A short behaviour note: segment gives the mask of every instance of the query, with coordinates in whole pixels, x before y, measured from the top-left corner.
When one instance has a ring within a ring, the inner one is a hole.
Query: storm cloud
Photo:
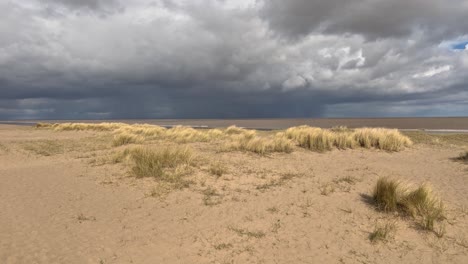
[[[108,0],[32,0],[18,1],[0,0],[0,119],[47,118],[83,119],[132,118],[213,118],[284,117],[467,115],[468,109],[468,50],[452,48],[468,40],[468,2],[464,0],[444,1],[436,0],[383,1],[379,0],[331,1],[229,0],[138,0],[130,1]]]

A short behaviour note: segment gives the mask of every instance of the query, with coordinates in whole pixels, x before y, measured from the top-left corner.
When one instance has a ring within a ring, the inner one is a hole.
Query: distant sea
[[[412,117],[410,118],[311,118],[261,119],[133,119],[111,120],[27,120],[5,121],[0,121],[0,124],[32,125],[38,122],[60,123],[67,122],[87,122],[91,123],[104,122],[120,122],[132,124],[137,123],[144,123],[170,127],[178,125],[182,125],[202,128],[225,127],[232,125],[246,128],[268,130],[279,129],[283,129],[294,126],[305,125],[326,128],[330,128],[336,126],[346,126],[350,128],[363,127],[378,127],[395,128],[405,130],[432,130],[436,132],[439,130],[450,132],[451,130],[464,132],[468,132],[468,117],[418,117],[416,118]]]

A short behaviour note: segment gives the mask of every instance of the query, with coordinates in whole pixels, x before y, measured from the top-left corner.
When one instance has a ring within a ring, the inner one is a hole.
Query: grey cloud
[[[379,0],[358,0],[354,1],[338,0],[323,1],[319,0],[292,0],[288,1],[276,0],[264,0],[262,14],[264,19],[268,22],[273,29],[289,37],[305,36],[314,31],[333,33],[342,33],[361,34],[371,39],[401,37],[408,36],[419,31],[425,31],[439,42],[443,38],[447,38],[465,34],[468,23],[465,18],[468,11],[468,3],[464,0],[445,1],[441,0],[395,0],[391,1]]]
[[[406,32],[390,28],[386,36],[409,34],[409,38],[382,38],[372,41],[362,35],[371,34],[369,29],[350,30],[338,29],[337,22],[348,18],[336,15],[336,3],[348,5],[349,1],[310,2],[291,1],[311,7],[322,15],[311,19],[305,7],[296,6],[285,9],[304,11],[304,20],[297,25],[289,11],[284,13],[284,20],[276,20],[274,12],[286,8],[282,2],[259,5],[252,1],[168,1],[60,1],[48,2],[29,0],[28,6],[15,2],[0,2],[0,14],[4,19],[0,25],[0,119],[29,118],[155,118],[275,117],[314,117],[344,114],[357,116],[364,112],[358,108],[364,105],[370,113],[420,114],[431,105],[454,106],[444,112],[451,115],[467,113],[468,107],[462,105],[468,100],[467,88],[468,51],[451,51],[426,40],[434,36],[417,29]],[[302,35],[294,41],[286,41],[270,30],[270,26],[282,34]],[[60,15],[50,16],[45,10],[56,7]],[[312,24],[327,26],[326,32],[317,31]],[[108,12],[116,7],[123,8],[118,12]],[[409,24],[402,18],[402,29]],[[451,25],[443,22],[440,29]],[[361,10],[349,9],[358,14]],[[346,35],[336,32],[349,31]]]

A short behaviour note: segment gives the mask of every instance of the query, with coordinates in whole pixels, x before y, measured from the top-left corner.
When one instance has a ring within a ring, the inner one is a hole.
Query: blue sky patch
[[[456,43],[458,44],[453,44],[452,47],[454,49],[460,50],[464,50],[466,46],[467,44],[468,46],[468,41],[464,41],[466,42]]]

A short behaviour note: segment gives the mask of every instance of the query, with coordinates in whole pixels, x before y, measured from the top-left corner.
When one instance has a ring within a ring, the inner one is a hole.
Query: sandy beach
[[[112,143],[115,135],[111,132],[89,131],[57,131],[26,126],[0,125],[0,263],[468,263],[468,187],[467,182],[468,164],[454,159],[468,147],[468,135],[428,135],[418,132],[406,133],[414,144],[398,152],[361,148],[316,152],[294,146],[292,153],[272,153],[265,155],[241,151],[225,151],[221,142],[177,142],[165,140],[155,140],[117,146]],[[446,215],[434,231],[422,230],[415,219],[376,210],[370,196],[377,179],[385,176],[394,177],[413,184],[430,183],[435,191],[443,199]],[[184,177],[188,184],[176,189],[169,189],[153,178],[138,178],[133,175],[129,162],[118,162],[112,157],[128,148],[142,146],[158,147],[189,147],[193,152],[197,161]],[[378,225],[392,221],[397,229],[384,240],[376,242],[369,239]],[[258,132],[262,136],[268,136],[268,132]]]

